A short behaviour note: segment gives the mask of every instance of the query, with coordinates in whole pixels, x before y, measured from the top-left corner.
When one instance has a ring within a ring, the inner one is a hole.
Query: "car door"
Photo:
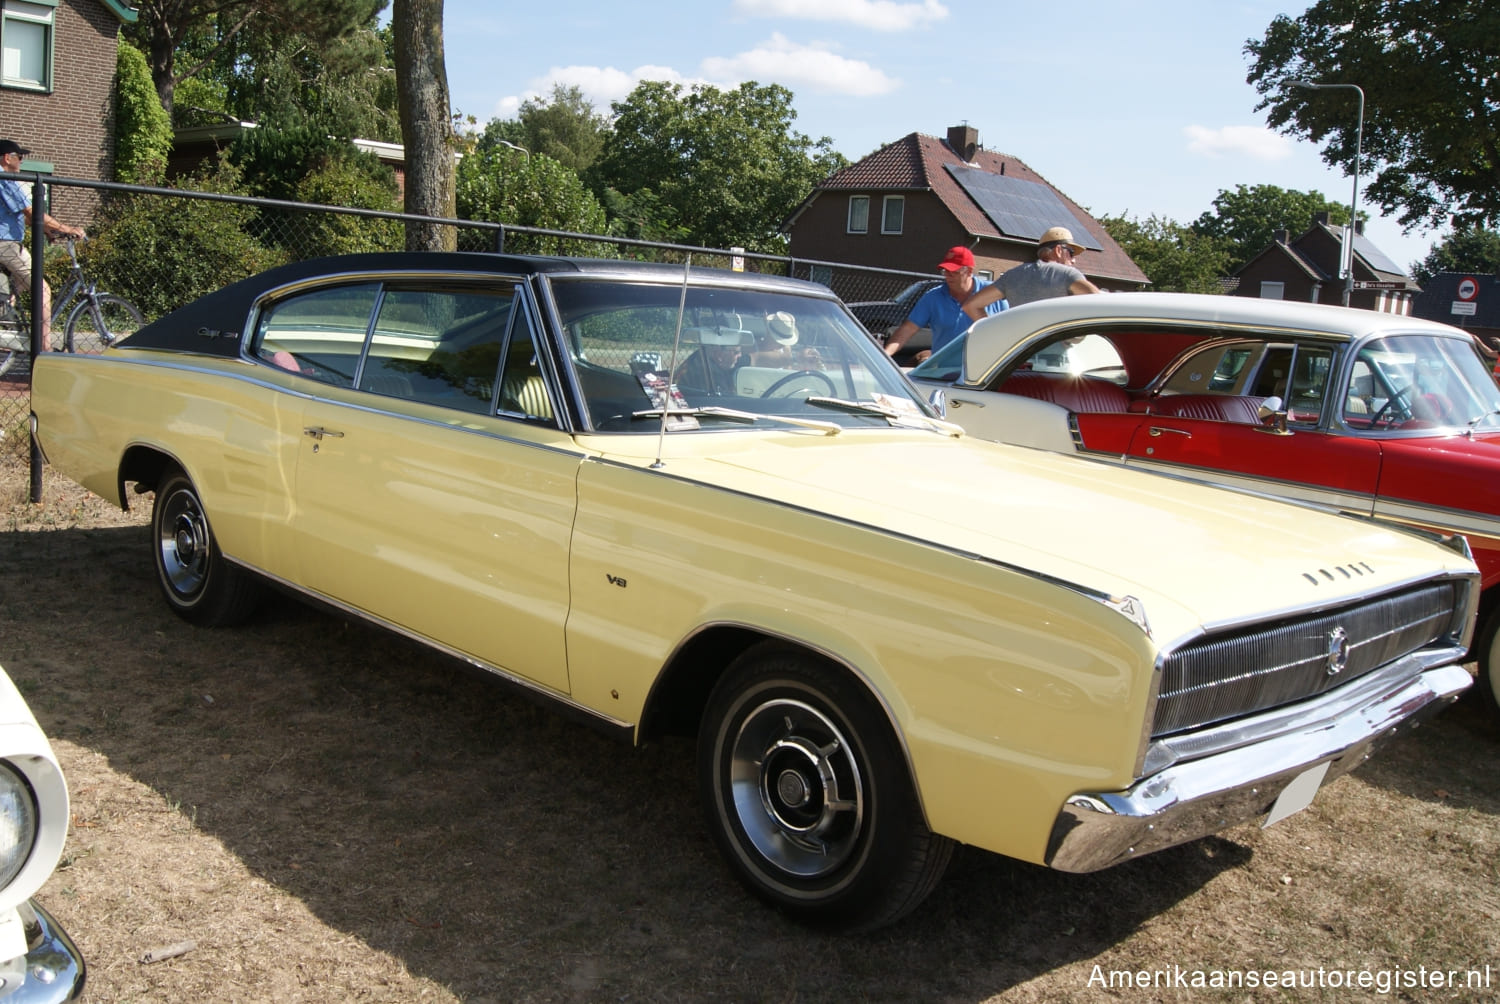
[[[1166,388],[1211,399],[1218,396],[1239,406],[1223,410],[1246,419],[1238,421],[1170,415],[1143,415],[1125,447],[1126,465],[1201,478],[1215,483],[1333,506],[1367,516],[1372,512],[1382,464],[1380,441],[1325,431],[1325,405],[1341,402],[1342,395],[1332,394],[1340,349],[1327,343],[1253,345],[1241,346],[1216,345],[1203,349],[1203,358],[1187,357],[1166,382]],[[1249,421],[1248,404],[1272,396],[1291,403],[1285,429]]]
[[[299,584],[332,601],[484,664],[565,692],[569,688],[563,632],[568,606],[568,554],[581,452],[556,424],[535,345],[534,320],[519,284],[488,282],[479,287],[384,283],[371,298],[368,329],[359,359],[329,368],[341,375],[307,400],[302,413],[303,437],[297,465],[293,530],[300,561]],[[281,339],[274,311],[261,327],[264,341]],[[502,410],[502,385],[512,392]]]

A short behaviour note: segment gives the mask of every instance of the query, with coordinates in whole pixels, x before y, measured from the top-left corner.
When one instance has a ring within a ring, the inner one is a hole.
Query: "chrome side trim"
[[[1328,708],[1322,700],[1309,707],[1306,721],[1289,730],[1205,758],[1155,771],[1122,792],[1081,792],[1069,798],[1058,812],[1043,860],[1051,868],[1072,872],[1093,872],[1141,855],[1194,840],[1234,825],[1263,817],[1273,808],[1280,793],[1306,771],[1327,765],[1323,784],[1360,765],[1376,748],[1451,704],[1474,681],[1460,665],[1445,665],[1379,690],[1362,703]]]

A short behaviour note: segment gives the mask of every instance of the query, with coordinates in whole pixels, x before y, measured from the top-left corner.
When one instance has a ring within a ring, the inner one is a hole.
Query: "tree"
[[[1483,227],[1462,227],[1433,246],[1424,260],[1413,266],[1413,275],[1419,284],[1424,284],[1439,272],[1464,272],[1500,274],[1500,233]]]
[[[115,171],[117,177],[124,182],[143,183],[158,180],[164,173],[167,158],[171,151],[173,137],[170,119],[157,99],[144,55],[129,43],[123,41],[118,46],[117,59],[115,136],[116,140]]]
[[[399,111],[406,163],[405,183],[405,210],[411,214],[450,218],[456,215],[455,196],[454,140],[444,56],[442,28],[443,0],[395,0],[392,24],[395,46]],[[458,241],[453,227],[435,223],[407,223],[407,250],[454,250]]]
[[[491,120],[476,144],[480,150],[511,143],[520,146],[532,153],[546,155],[580,176],[591,166],[602,150],[610,128],[608,118],[597,113],[578,87],[556,84],[549,100],[529,99],[521,105],[517,118],[513,120]]]
[[[1167,218],[1154,215],[1144,220],[1120,217],[1101,216],[1100,221],[1110,235],[1147,275],[1156,291],[1184,292],[1217,294],[1224,292],[1218,279],[1228,273],[1228,243],[1225,239],[1205,235]]]
[[[1311,226],[1317,214],[1327,212],[1333,225],[1340,226],[1348,219],[1348,206],[1330,200],[1319,191],[1302,192],[1271,185],[1248,186],[1241,184],[1232,191],[1221,189],[1212,204],[1214,210],[1202,214],[1191,227],[1199,235],[1221,240],[1227,256],[1224,265],[1225,273],[1232,273],[1273,242],[1277,231],[1285,229],[1297,236]],[[1367,218],[1362,211],[1359,218]]]
[[[456,208],[460,218],[590,234],[603,233],[607,225],[604,209],[575,173],[552,158],[499,146],[476,150],[461,159],[456,171]],[[506,249],[513,252],[558,252],[555,239],[525,235],[507,236]],[[585,253],[584,249],[572,248],[569,253]]]
[[[792,92],[780,86],[748,82],[730,91],[699,84],[686,94],[678,83],[642,82],[624,101],[612,104],[616,122],[588,176],[597,194],[611,188],[627,198],[646,190],[668,216],[651,224],[656,229],[679,230],[692,242],[715,247],[742,246],[755,251],[780,251],[786,242],[777,228],[819,180],[848,163],[826,136],[816,141],[793,130]]]
[[[1408,227],[1500,223],[1500,45],[1500,6],[1486,0],[1319,0],[1298,18],[1276,16],[1261,39],[1249,39],[1245,48],[1252,61],[1247,79],[1263,97],[1256,110],[1268,110],[1268,124],[1280,131],[1324,144],[1323,160],[1353,173],[1358,123],[1353,92],[1308,90],[1287,85],[1288,77],[1359,85],[1366,96],[1361,175],[1373,177],[1364,196]]]
[[[386,6],[386,0],[220,0],[214,3],[200,3],[193,0],[144,0],[138,7],[139,19],[125,30],[127,38],[145,53],[159,100],[170,116],[172,112],[177,84],[213,64],[221,49],[229,47],[241,32],[252,26],[275,37],[304,36],[317,46],[333,42],[359,26],[368,24]],[[178,56],[185,51],[197,58],[185,68],[178,65]]]

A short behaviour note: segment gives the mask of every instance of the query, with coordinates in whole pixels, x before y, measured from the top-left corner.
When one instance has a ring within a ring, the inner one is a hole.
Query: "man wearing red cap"
[[[906,319],[890,336],[885,346],[887,354],[894,356],[916,331],[923,327],[930,328],[932,335],[931,351],[936,352],[968,328],[971,321],[961,308],[965,300],[990,284],[974,278],[975,259],[969,248],[957,246],[950,249],[938,267],[944,274],[944,284],[933,288],[920,297]],[[990,301],[986,312],[995,313],[1005,309],[1003,304]]]

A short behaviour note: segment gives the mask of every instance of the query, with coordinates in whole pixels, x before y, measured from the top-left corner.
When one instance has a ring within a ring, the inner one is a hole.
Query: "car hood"
[[[916,433],[846,433],[834,439],[804,435],[705,435],[666,437],[664,473],[782,502],[1016,568],[1114,598],[1132,596],[1144,603],[1151,622],[1167,638],[1257,617],[1337,603],[1431,575],[1437,570],[1472,573],[1473,563],[1428,539],[1362,520],[1080,458],[969,439],[954,440]]]

